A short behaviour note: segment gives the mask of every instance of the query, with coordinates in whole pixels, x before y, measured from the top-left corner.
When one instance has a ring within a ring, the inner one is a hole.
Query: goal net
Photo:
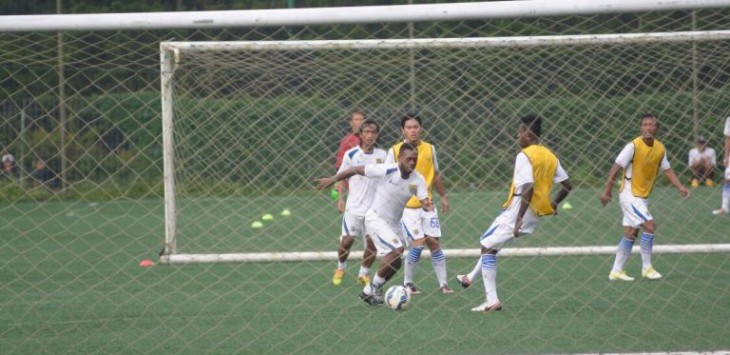
[[[576,188],[568,202],[572,210],[565,210],[545,228],[551,231],[520,247],[523,254],[613,254],[620,231],[617,208],[602,208],[597,198],[613,160],[624,144],[639,135],[638,117],[648,111],[661,119],[660,135],[680,176],[687,176],[681,167],[693,136],[712,128],[698,119],[725,106],[730,31],[689,32],[519,37],[309,41],[169,42],[161,43],[166,199],[166,232],[163,262],[335,260],[340,218],[328,194],[313,191],[314,179],[335,173],[334,152],[347,127],[346,119],[351,111],[358,110],[381,124],[380,146],[386,149],[401,138],[399,120],[406,112],[417,112],[424,119],[425,139],[437,145],[440,165],[452,198],[453,213],[441,216],[445,232],[444,245],[449,256],[479,256],[477,238],[496,216],[510,182],[514,156],[518,149],[515,136],[519,116],[536,112],[545,119],[543,141],[558,153]],[[663,238],[656,252],[730,251],[710,217],[710,209],[686,209],[669,184],[660,178],[655,193],[655,206],[684,211],[689,220],[659,218]],[[692,247],[684,237],[689,234],[703,236],[691,239]],[[521,253],[508,249],[502,254]]]

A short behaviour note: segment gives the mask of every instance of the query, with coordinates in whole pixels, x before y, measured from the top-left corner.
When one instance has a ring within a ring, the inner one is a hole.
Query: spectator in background
[[[704,181],[706,186],[711,187],[715,185],[712,179],[714,170],[716,165],[716,154],[714,149],[707,147],[707,139],[703,136],[698,136],[696,143],[696,147],[691,149],[689,152],[688,164],[692,171],[693,177],[691,181],[691,185],[694,189],[699,186],[700,182]]]
[[[46,165],[45,161],[41,159],[34,160],[33,169],[31,175],[33,186],[36,186],[36,184],[40,184],[48,188],[53,188],[57,187],[56,178],[54,172],[49,169]]]
[[[17,163],[14,157],[11,153],[6,153],[2,155],[2,171],[0,172],[0,176],[3,178],[17,180],[19,176],[18,173]]]

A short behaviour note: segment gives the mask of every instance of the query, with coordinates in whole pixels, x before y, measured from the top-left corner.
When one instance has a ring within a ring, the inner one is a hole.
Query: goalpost
[[[353,40],[191,42],[164,42],[160,44],[165,196],[165,245],[160,257],[163,263],[336,260],[335,243],[339,221],[328,201],[310,191],[312,179],[333,173],[329,158],[339,134],[339,123],[349,110],[359,109],[383,125],[380,142],[385,147],[398,139],[397,117],[412,109],[423,113],[428,138],[448,153],[441,158],[448,184],[461,193],[466,204],[486,197],[487,203],[498,207],[500,195],[493,195],[509,179],[513,120],[528,111],[543,114],[548,125],[547,144],[557,150],[579,189],[598,191],[613,157],[636,130],[635,119],[642,111],[653,111],[673,135],[694,129],[685,108],[689,105],[709,109],[725,95],[715,82],[730,58],[730,30],[709,31],[543,36]],[[615,246],[557,245],[503,251],[503,255],[585,255],[614,253]],[[325,250],[318,249],[327,243],[300,244],[296,250],[282,251],[249,240],[298,234],[331,241]],[[263,219],[264,231],[247,225],[273,210],[287,208],[291,203],[310,218],[278,229],[274,227],[293,219],[279,216],[271,223]],[[730,244],[657,245],[656,253],[729,252]],[[486,220],[479,226],[446,225],[448,234],[478,236],[490,217],[467,211]],[[450,256],[478,256],[475,242],[464,248],[451,248],[445,251]],[[588,203],[582,213],[610,216],[619,212],[602,210]],[[590,126],[583,127],[570,117],[587,116]],[[571,234],[570,225],[555,226],[557,233]],[[670,144],[686,137],[667,136]],[[680,161],[683,151],[675,151],[674,157]]]

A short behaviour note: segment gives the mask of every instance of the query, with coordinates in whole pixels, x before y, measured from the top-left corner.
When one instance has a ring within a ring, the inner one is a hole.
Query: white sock
[[[484,283],[484,287],[486,296],[486,300],[489,305],[493,304],[499,300],[497,295],[496,286],[497,262],[497,256],[494,254],[484,254],[481,258],[481,264],[482,276]]]
[[[654,234],[644,233],[641,236],[640,244],[642,261],[642,270],[647,270],[651,265],[651,259],[653,247]]]
[[[477,276],[478,273],[481,272],[481,258],[482,257],[478,258],[476,263],[474,267],[467,275],[468,278],[473,282]]]
[[[422,246],[415,246],[410,248],[408,253],[406,257],[404,271],[404,284],[413,283],[414,276],[416,267],[420,259],[423,248]]]
[[[622,271],[631,254],[631,250],[634,244],[634,241],[629,239],[624,235],[619,242],[613,267],[611,272],[618,272]]]
[[[337,268],[341,270],[344,270],[346,268],[347,264],[347,262],[342,262],[338,261],[338,266]]]
[[[730,211],[730,181],[728,181],[723,183],[722,199],[721,208],[727,211]]]
[[[370,273],[370,269],[368,267],[362,266],[361,265],[358,276],[361,277],[362,277],[369,274]]]
[[[373,287],[380,288],[382,288],[386,281],[384,278],[376,274],[374,278],[373,278],[371,282]]]
[[[438,282],[440,287],[447,285],[447,272],[446,267],[445,256],[441,248],[431,253],[431,263],[436,274]]]

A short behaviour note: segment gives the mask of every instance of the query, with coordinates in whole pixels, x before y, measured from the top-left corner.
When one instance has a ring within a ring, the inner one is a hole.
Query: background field
[[[426,293],[414,298],[411,310],[401,313],[368,306],[356,298],[360,288],[354,282],[357,261],[352,261],[345,283],[338,288],[329,284],[334,262],[296,262],[138,267],[140,259],[154,258],[162,243],[162,204],[159,200],[92,203],[43,202],[0,206],[1,293],[0,342],[3,352],[35,353],[43,349],[58,349],[60,353],[232,353],[268,353],[477,352],[584,352],[714,350],[730,348],[730,296],[730,259],[727,254],[656,255],[655,267],[667,276],[659,282],[610,283],[606,279],[612,256],[550,257],[502,257],[499,262],[499,290],[506,309],[494,314],[472,314],[469,309],[483,300],[482,282],[448,297],[438,293],[429,263],[422,263],[416,280]],[[301,234],[292,250],[334,251],[339,221],[332,203],[323,194],[288,199],[260,198],[257,211],[236,209],[237,200],[229,200],[230,210],[204,211],[205,201],[183,212],[194,214],[217,213],[229,216],[217,235],[182,234],[181,252],[199,248],[246,252],[281,250],[289,241],[277,239],[283,229]],[[534,236],[522,240],[512,247],[588,245],[615,245],[620,234],[618,203],[598,209],[597,190],[582,189],[568,198],[574,208],[544,221]],[[730,219],[711,216],[705,206],[717,201],[721,189],[699,188],[685,201],[669,188],[658,188],[652,208],[658,222],[657,244],[726,243]],[[503,194],[472,191],[452,195],[453,212],[443,217],[446,248],[474,248],[481,229],[460,235],[449,235],[449,227],[478,218],[485,229],[497,212]],[[476,260],[451,258],[448,262],[450,276],[468,270]],[[249,229],[250,221],[272,211],[276,220],[260,230]],[[636,276],[641,259],[634,254],[626,269]],[[285,219],[277,214],[283,208],[290,208],[293,215]]]

